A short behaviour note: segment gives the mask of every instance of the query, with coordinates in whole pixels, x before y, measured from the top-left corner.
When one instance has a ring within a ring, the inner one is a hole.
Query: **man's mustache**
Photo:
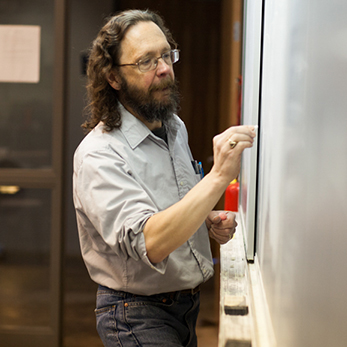
[[[174,80],[170,79],[166,80],[165,80],[154,86],[151,86],[148,91],[150,93],[157,91],[161,91],[165,89],[169,88],[173,90],[176,88],[176,83]]]

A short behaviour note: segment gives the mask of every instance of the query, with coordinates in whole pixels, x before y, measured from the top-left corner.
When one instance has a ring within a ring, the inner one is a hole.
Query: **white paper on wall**
[[[41,27],[32,25],[0,25],[0,82],[25,83],[38,83],[40,78],[40,41]]]

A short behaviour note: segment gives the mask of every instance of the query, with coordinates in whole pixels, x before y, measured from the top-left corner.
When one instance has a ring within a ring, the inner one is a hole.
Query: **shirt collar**
[[[141,121],[124,108],[123,104],[119,104],[119,110],[121,114],[122,119],[122,123],[120,129],[123,134],[127,140],[132,149],[136,148],[137,146],[149,136],[154,136],[150,129]],[[174,139],[175,138],[180,124],[175,115],[168,122],[165,126],[166,126],[168,136],[172,135]]]
[[[127,140],[132,149],[136,148],[141,142],[151,134],[151,132],[146,125],[133,115],[125,109],[123,105],[119,104],[119,110],[121,114],[122,120],[122,124],[120,128],[121,131]]]

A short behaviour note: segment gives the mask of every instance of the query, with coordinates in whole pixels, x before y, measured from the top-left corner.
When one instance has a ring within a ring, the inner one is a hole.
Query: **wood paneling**
[[[222,38],[221,53],[221,61],[220,65],[221,69],[220,88],[220,109],[222,110],[220,116],[220,125],[219,130],[222,131],[232,125],[238,125],[240,112],[241,72],[242,37],[242,26],[243,0],[224,0],[222,3],[222,14],[221,23],[222,27],[221,34]]]

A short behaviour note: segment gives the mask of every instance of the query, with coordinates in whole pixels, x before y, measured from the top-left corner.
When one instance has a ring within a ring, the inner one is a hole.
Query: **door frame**
[[[62,345],[62,299],[63,287],[62,278],[63,232],[63,188],[64,120],[66,110],[67,54],[67,0],[54,0],[54,65],[53,76],[52,131],[52,167],[48,169],[0,169],[0,185],[16,185],[23,188],[38,189],[51,189],[51,218],[50,241],[50,276],[49,280],[50,288],[51,307],[50,326],[46,327],[6,326],[0,326],[0,344],[8,347],[21,346],[31,347],[44,346],[58,347]]]

